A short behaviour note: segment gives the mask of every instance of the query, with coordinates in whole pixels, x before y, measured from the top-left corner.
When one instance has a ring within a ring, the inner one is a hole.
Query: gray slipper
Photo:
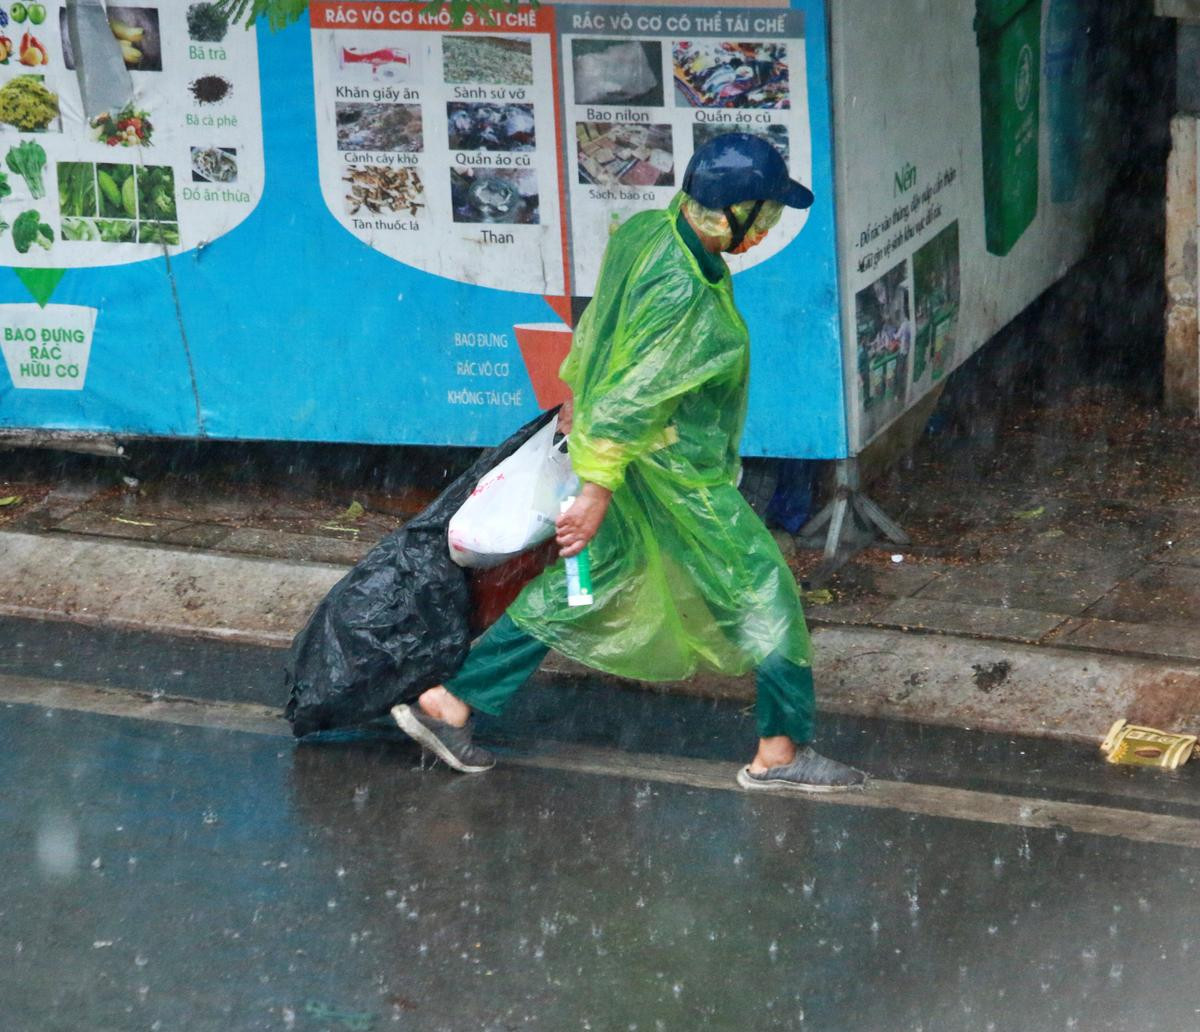
[[[495,766],[495,758],[490,752],[472,743],[472,721],[459,728],[426,715],[417,707],[401,704],[392,708],[391,713],[399,727],[420,744],[457,771],[468,773],[482,773]]]
[[[748,766],[739,771],[737,778],[739,785],[749,790],[794,791],[810,793],[828,793],[861,790],[869,777],[861,771],[816,753],[809,745],[798,747],[795,759],[791,764],[770,768],[759,774],[752,773]]]

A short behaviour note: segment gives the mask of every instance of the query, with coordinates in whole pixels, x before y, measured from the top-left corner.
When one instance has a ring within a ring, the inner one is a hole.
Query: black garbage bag
[[[463,665],[472,635],[468,573],[451,561],[447,541],[447,524],[489,470],[509,456],[558,412],[556,408],[538,416],[497,447],[485,453],[417,516],[381,541],[331,589],[294,640],[286,660],[285,681],[290,696],[285,713],[297,737],[318,731],[360,724],[385,715],[396,703],[412,701],[424,690],[451,677]]]

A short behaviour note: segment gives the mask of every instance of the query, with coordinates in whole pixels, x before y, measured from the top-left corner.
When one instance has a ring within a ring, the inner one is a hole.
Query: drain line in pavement
[[[772,799],[894,810],[923,816],[1034,828],[1052,829],[1200,849],[1200,823],[1198,819],[1110,807],[989,793],[927,784],[873,780],[866,791],[833,795],[749,795],[735,783],[733,763],[637,753],[565,743],[539,743],[537,753],[504,752],[501,763],[512,766],[737,792],[755,800]],[[205,727],[291,739],[290,729],[278,710],[257,704],[201,700],[11,675],[0,675],[0,703],[27,705],[186,726]]]

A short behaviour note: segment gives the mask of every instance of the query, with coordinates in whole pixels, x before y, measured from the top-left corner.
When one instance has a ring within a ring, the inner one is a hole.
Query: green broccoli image
[[[50,249],[55,239],[53,228],[42,222],[40,214],[37,210],[27,210],[19,215],[13,223],[12,231],[14,246],[19,253],[26,254],[35,243],[46,250]]]

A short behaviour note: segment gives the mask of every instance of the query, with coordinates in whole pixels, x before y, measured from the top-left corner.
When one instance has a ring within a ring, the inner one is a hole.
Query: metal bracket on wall
[[[828,524],[824,548],[824,564],[836,566],[843,539],[849,534],[860,548],[874,540],[878,531],[895,544],[906,545],[912,542],[900,526],[885,513],[880,506],[861,491],[857,460],[850,458],[836,461],[836,486],[834,498],[819,511],[801,530],[799,537],[814,537]]]

